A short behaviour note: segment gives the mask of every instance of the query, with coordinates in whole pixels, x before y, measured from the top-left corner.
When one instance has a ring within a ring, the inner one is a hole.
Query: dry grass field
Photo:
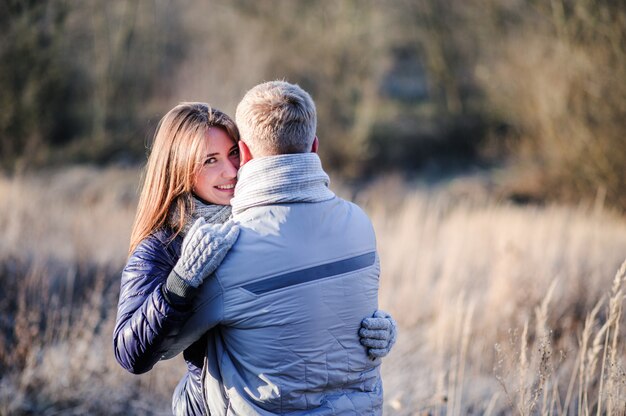
[[[393,314],[400,324],[400,337],[391,355],[383,361],[386,415],[442,414],[626,414],[626,391],[624,305],[626,270],[620,266],[626,256],[626,221],[597,204],[589,206],[517,206],[496,200],[480,188],[454,182],[432,188],[409,185],[390,177],[356,191],[345,187],[339,192],[364,207],[375,223],[382,266],[380,305]],[[168,414],[171,393],[184,368],[181,358],[159,364],[149,373],[138,377],[127,373],[114,360],[111,339],[119,287],[119,273],[125,261],[138,184],[137,170],[78,168],[0,180],[0,414]]]

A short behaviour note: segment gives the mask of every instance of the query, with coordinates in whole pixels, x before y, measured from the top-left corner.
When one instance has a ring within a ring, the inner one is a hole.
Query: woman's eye
[[[211,157],[211,158],[206,159],[204,163],[205,165],[210,164],[216,163],[217,159],[215,157]]]
[[[232,156],[239,156],[239,150],[240,149],[236,148],[234,149],[230,152],[231,157]]]

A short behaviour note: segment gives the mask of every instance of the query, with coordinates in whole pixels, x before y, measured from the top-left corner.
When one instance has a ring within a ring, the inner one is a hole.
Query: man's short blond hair
[[[236,122],[239,129],[241,140],[245,142],[254,157],[310,152],[316,133],[316,126],[317,122],[315,105],[310,95],[297,85],[282,81],[272,81],[257,85],[247,92],[236,109]]]

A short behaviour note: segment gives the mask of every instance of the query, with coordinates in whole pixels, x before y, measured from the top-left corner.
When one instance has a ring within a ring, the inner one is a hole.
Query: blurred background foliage
[[[179,101],[204,100],[232,115],[238,101],[248,88],[262,81],[280,78],[299,84],[311,93],[317,104],[322,157],[327,168],[348,178],[366,178],[388,171],[411,172],[497,166],[507,172],[506,194],[534,200],[557,199],[565,200],[598,199],[622,210],[626,207],[626,138],[626,2],[607,0],[341,0],[221,0],[203,1],[139,0],[133,1],[1,0],[0,9],[0,166],[5,173],[76,163],[143,163],[153,130],[161,116]]]

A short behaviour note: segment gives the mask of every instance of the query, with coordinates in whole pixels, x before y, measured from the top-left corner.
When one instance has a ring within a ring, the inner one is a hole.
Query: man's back
[[[382,406],[382,385],[379,372],[379,360],[368,359],[365,349],[359,344],[358,331],[361,319],[377,310],[379,266],[373,229],[367,216],[355,205],[336,197],[322,202],[282,204],[252,207],[234,217],[242,225],[239,239],[204,293],[221,293],[221,302],[210,307],[223,307],[221,324],[208,352],[208,376],[205,380],[205,395],[212,414],[300,413],[305,414],[379,414]]]

